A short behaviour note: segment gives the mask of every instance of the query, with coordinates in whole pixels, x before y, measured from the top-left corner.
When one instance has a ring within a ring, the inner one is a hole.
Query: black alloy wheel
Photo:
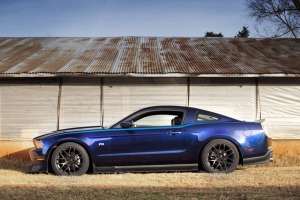
[[[68,143],[64,143],[57,147],[53,153],[51,159],[51,165],[56,175],[63,175],[72,176],[70,175],[76,176],[81,175],[86,173],[89,167],[89,157],[85,149],[80,145],[75,143],[69,142]]]
[[[239,153],[235,145],[229,141],[224,139],[217,139],[210,141],[204,148],[201,154],[201,156],[200,160],[202,168],[206,171],[212,173],[229,173],[234,171],[239,163]]]

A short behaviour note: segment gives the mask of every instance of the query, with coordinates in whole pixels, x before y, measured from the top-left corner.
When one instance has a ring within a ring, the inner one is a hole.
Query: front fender
[[[91,161],[92,161],[91,152],[90,154],[91,150],[90,148],[85,141],[87,140],[83,138],[77,139],[79,138],[74,138],[70,137],[68,138],[64,138],[56,140],[48,147],[46,152],[45,155],[45,163],[47,163],[46,168],[47,172],[49,170],[49,166],[51,158],[52,155],[55,149],[60,145],[64,143],[71,142],[76,143],[82,146],[87,152],[89,156]],[[50,143],[49,141],[48,143]]]

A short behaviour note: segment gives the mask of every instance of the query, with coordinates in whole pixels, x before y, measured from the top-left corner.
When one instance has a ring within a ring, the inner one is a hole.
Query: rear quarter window
[[[219,121],[219,118],[214,116],[201,113],[198,113],[196,116],[196,120],[197,122],[208,121]]]

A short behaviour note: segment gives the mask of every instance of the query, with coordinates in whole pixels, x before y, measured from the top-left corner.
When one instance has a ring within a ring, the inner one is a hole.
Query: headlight
[[[43,148],[43,144],[41,140],[38,140],[34,139],[33,142],[36,149],[41,148]]]

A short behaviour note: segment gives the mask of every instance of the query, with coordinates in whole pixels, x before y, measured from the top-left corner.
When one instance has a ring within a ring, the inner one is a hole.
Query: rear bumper
[[[267,152],[266,154],[262,156],[249,158],[243,159],[243,165],[251,165],[262,164],[270,162],[274,161],[273,160],[273,148],[271,147],[269,147]]]
[[[45,158],[42,153],[42,150],[40,149],[33,149],[29,151],[29,153],[30,157],[33,162],[32,166],[29,172],[30,173],[40,173],[46,171]]]

